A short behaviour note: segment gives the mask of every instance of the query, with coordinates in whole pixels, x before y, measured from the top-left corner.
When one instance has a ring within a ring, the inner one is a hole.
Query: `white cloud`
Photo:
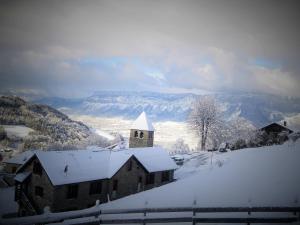
[[[299,28],[300,14],[294,4],[263,1],[242,2],[231,0],[225,2],[203,1],[119,1],[98,1],[87,4],[80,2],[39,2],[30,0],[25,3],[9,1],[2,5],[0,11],[1,16],[0,25],[0,89],[11,88],[45,90],[50,94],[69,95],[86,95],[96,90],[107,89],[173,89],[186,90],[203,89],[211,91],[228,90],[255,91],[300,96],[298,89],[300,69],[298,61],[300,51],[298,43],[300,36]],[[267,68],[249,64],[249,59],[256,59],[257,57],[277,62],[282,66],[278,68]],[[80,60],[90,58],[110,60],[114,57],[121,57],[130,61],[118,62],[80,65]],[[138,63],[133,63],[132,58],[138,59]]]

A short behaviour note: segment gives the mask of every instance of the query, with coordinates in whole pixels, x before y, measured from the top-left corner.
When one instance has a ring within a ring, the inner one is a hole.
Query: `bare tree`
[[[218,131],[217,129],[213,129],[220,123],[220,111],[216,101],[213,97],[207,96],[206,96],[196,99],[192,107],[192,110],[188,118],[188,122],[191,127],[196,133],[200,138],[201,144],[201,150],[204,150],[206,146],[207,139],[209,134]]]
[[[172,147],[172,151],[175,153],[188,153],[190,150],[189,145],[188,147],[188,143],[187,145],[182,138],[179,138],[179,140],[178,138]]]

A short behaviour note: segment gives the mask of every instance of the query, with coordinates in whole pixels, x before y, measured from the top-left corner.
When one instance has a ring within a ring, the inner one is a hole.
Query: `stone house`
[[[165,184],[172,181],[176,165],[165,150],[158,148],[140,148],[128,149],[120,151],[98,150],[49,151],[48,152],[38,151],[25,163],[18,170],[15,178],[16,184],[15,195],[15,199],[19,204],[19,211],[20,215],[30,215],[42,213],[44,208],[48,206],[52,212],[57,212],[82,209],[95,205],[96,200],[100,200],[101,203],[116,199],[145,190]]]

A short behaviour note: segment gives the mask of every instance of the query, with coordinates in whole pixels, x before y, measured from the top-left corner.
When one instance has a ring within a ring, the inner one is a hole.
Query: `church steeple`
[[[130,130],[129,148],[146,147],[153,147],[154,133],[154,128],[152,124],[148,118],[146,113],[143,111],[139,116],[133,123]]]

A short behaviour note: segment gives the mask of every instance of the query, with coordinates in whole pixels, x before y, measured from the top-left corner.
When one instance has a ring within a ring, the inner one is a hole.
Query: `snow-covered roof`
[[[273,122],[263,126],[263,127],[260,128],[260,130],[262,130],[270,126],[275,125],[282,127],[285,131],[286,130],[293,132],[294,131],[290,129],[289,126],[283,124],[285,123],[282,121],[278,122]]]
[[[5,163],[9,163],[22,165],[28,161],[34,154],[34,151],[32,151],[28,150],[30,151],[25,151],[21,153],[3,161]]]
[[[82,150],[60,151],[37,151],[35,154],[41,163],[53,185],[59,185],[82,182],[102,179],[111,178],[126,162],[130,157],[135,156],[148,172],[152,172],[177,169],[177,167],[173,160],[171,159],[166,151],[157,147],[155,148],[139,148],[116,151],[102,150]]]
[[[131,148],[124,151],[133,154],[138,160],[145,168],[148,172],[154,172],[168,170],[172,170],[177,168],[177,166],[174,161],[165,150],[159,147],[148,147],[144,148]]]
[[[131,129],[142,130],[150,131],[154,131],[154,128],[151,122],[148,118],[146,113],[143,111],[139,116],[133,123],[131,127]]]
[[[22,182],[28,177],[32,174],[31,173],[30,171],[24,171],[26,172],[19,173],[15,176],[14,180],[19,181],[17,182]]]

